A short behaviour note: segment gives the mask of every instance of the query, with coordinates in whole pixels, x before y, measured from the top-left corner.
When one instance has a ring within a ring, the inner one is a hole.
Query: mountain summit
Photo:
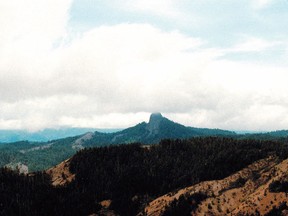
[[[149,123],[148,121],[147,128],[151,134],[152,133],[154,132],[156,133],[158,132],[160,123],[165,119],[162,115],[161,113],[152,113],[150,116]]]
[[[124,130],[112,133],[90,132],[75,137],[71,137],[39,143],[22,142],[6,145],[0,145],[0,151],[1,155],[9,155],[9,157],[1,156],[0,159],[0,166],[5,166],[6,164],[25,161],[31,171],[45,169],[63,161],[71,156],[79,150],[88,147],[92,147],[105,146],[113,144],[117,144],[133,143],[137,142],[145,144],[157,144],[163,139],[179,139],[203,136],[213,136],[218,135],[222,136],[227,135],[235,135],[234,132],[216,129],[194,128],[185,126],[172,121],[165,117],[160,113],[152,113],[148,122],[143,122]],[[11,160],[7,160],[4,158],[10,158],[12,148],[16,155]],[[5,147],[9,145],[9,149]],[[50,155],[49,159],[46,155]],[[44,161],[40,163],[39,161]]]
[[[228,135],[232,135],[236,133],[228,131],[217,129],[195,128],[185,126],[172,121],[164,117],[158,112],[151,114],[148,123],[144,122],[137,124],[137,125],[115,133],[106,134],[95,132],[91,140],[89,140],[87,144],[83,143],[84,147],[87,146],[91,146],[107,144],[117,144],[126,143],[139,142],[147,144],[154,144],[159,142],[160,140],[170,138],[175,139],[188,138],[198,136]]]
[[[161,113],[157,112],[159,113],[152,113],[150,116],[149,123],[152,123],[156,121],[160,121],[164,118]]]

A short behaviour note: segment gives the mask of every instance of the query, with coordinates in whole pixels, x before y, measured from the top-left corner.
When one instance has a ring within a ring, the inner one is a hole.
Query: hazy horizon
[[[218,2],[210,0],[196,1],[180,0],[115,1],[83,0],[50,0],[0,1],[0,129],[14,129],[37,131],[47,128],[73,127],[86,128],[126,128],[149,119],[150,113],[158,111],[168,118],[183,125],[204,128],[219,128],[234,131],[274,131],[288,128],[288,73],[288,42],[287,38],[288,30],[288,1],[264,0],[224,1]]]

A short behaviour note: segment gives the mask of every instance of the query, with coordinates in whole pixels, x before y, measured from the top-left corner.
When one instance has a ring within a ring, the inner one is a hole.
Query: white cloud
[[[6,45],[11,45],[12,42],[17,47],[24,48],[28,50],[32,50],[42,48],[48,46],[49,49],[51,45],[56,39],[62,37],[65,33],[65,29],[68,19],[68,10],[72,0],[63,0],[59,1],[53,0],[30,0],[24,1],[10,0],[8,1],[0,1],[0,44],[1,48]]]
[[[119,25],[110,27],[101,27],[86,33],[83,37],[62,51],[63,57],[58,79],[55,79],[55,92],[72,93],[78,93],[93,96],[94,101],[102,105],[102,112],[114,112],[115,106],[110,106],[111,101],[120,102],[124,100],[131,103],[125,105],[126,109],[131,108],[131,104],[142,104],[143,97],[149,97],[148,92],[152,96],[156,87],[159,91],[163,91],[179,76],[175,71],[181,68],[181,62],[190,60],[184,58],[188,49],[198,48],[201,43],[198,39],[189,38],[175,32],[165,33],[149,25]],[[132,90],[135,94],[130,94]],[[124,107],[124,103],[120,106]],[[104,107],[106,103],[107,107]]]
[[[2,100],[16,100],[24,96],[29,96],[41,88],[47,79],[51,75],[51,71],[56,67],[55,60],[55,56],[52,52],[55,42],[66,36],[66,27],[69,16],[68,12],[72,0],[63,0],[59,1],[53,0],[32,0],[22,1],[12,0],[10,1],[0,1],[0,70],[1,77],[0,81],[1,91],[0,95]]]
[[[225,51],[238,52],[258,52],[266,50],[282,44],[282,42],[278,41],[269,41],[261,38],[251,37],[245,37],[244,41],[240,42],[242,43],[237,44],[233,47]]]
[[[188,36],[176,31],[166,32],[147,24],[125,24],[97,27],[72,40],[64,45],[52,47],[59,38],[65,38],[70,1],[29,1],[24,2],[9,1],[9,3],[0,2],[0,60],[0,97],[0,128],[25,128],[31,130],[36,130],[46,127],[71,126],[90,127],[126,127],[147,119],[150,112],[160,111],[174,120],[189,125],[201,127],[220,127],[228,129],[278,129],[288,127],[288,105],[285,101],[288,95],[286,68],[251,63],[235,62],[217,58],[231,52],[260,52],[279,44],[261,39],[248,37],[245,41],[226,50],[208,47],[201,39]],[[153,8],[158,10],[163,2],[159,1]],[[164,7],[165,13],[170,10]],[[148,7],[153,2],[148,2]]]

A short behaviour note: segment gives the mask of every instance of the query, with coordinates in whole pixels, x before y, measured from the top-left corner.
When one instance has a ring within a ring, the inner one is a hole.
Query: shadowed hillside
[[[138,144],[134,144],[94,148],[81,150],[69,160],[62,163],[44,173],[37,173],[26,176],[20,176],[6,169],[2,169],[0,173],[1,190],[0,195],[0,211],[5,215],[15,215],[15,212],[22,215],[89,215],[103,212],[128,216],[146,212],[149,204],[155,206],[152,201],[158,197],[168,193],[173,202],[174,196],[179,189],[198,184],[203,186],[201,194],[197,195],[197,206],[202,203],[205,207],[205,200],[216,199],[215,204],[220,193],[228,196],[232,190],[248,186],[245,190],[261,187],[258,185],[268,186],[272,193],[281,193],[286,191],[285,179],[269,178],[265,180],[265,172],[270,173],[270,168],[288,157],[288,146],[281,142],[249,140],[237,140],[229,138],[209,137],[180,140],[162,140],[159,145],[145,146]],[[258,165],[252,165],[253,169],[248,167],[248,171],[240,171],[244,174],[229,176],[257,161],[266,158],[268,159]],[[212,191],[204,181],[218,180],[219,187]],[[247,183],[251,173],[255,186]],[[187,204],[184,199],[184,205],[180,205],[182,209],[187,211]],[[215,205],[206,208],[214,212]],[[163,208],[163,213],[170,204],[166,203]],[[175,200],[173,206],[179,206]],[[230,206],[223,206],[223,211]],[[279,207],[278,201],[274,211]],[[284,195],[279,195],[279,200]],[[285,168],[281,171],[285,172]]]
[[[147,216],[162,216],[183,215],[181,216],[192,215],[196,216],[205,215],[216,215],[220,216],[233,215],[287,215],[288,209],[287,205],[288,195],[288,186],[288,159],[282,161],[274,157],[268,157],[268,158],[257,161],[238,172],[226,178],[214,181],[205,181],[195,185],[167,194],[156,199],[151,202],[146,206],[145,211]]]

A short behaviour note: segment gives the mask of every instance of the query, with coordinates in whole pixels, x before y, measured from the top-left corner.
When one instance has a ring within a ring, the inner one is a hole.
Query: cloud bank
[[[248,37],[228,48],[211,47],[205,40],[175,31],[165,31],[151,24],[127,23],[97,26],[79,34],[72,33],[68,26],[70,1],[41,1],[31,0],[20,3],[16,1],[0,2],[0,77],[0,129],[20,129],[37,130],[49,127],[81,127],[112,128],[127,127],[148,119],[149,113],[159,111],[171,119],[190,126],[220,128],[235,130],[272,130],[288,128],[287,77],[287,65],[261,64],[256,61],[237,61],[229,58],[230,53],[262,53],[279,46],[279,42],[269,41],[262,38]],[[281,46],[285,46],[285,42],[280,42]]]

